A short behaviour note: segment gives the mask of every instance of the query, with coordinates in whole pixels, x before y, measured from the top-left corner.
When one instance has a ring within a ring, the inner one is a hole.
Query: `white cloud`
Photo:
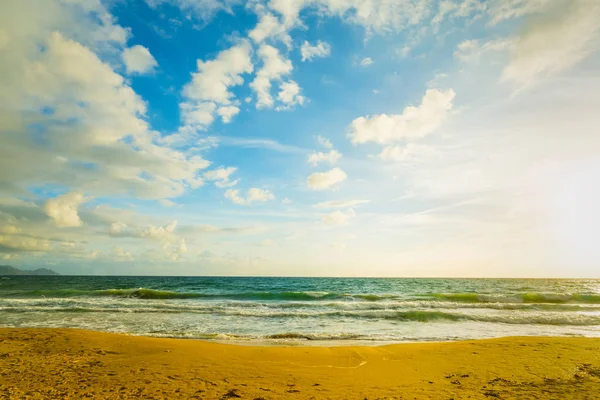
[[[229,90],[229,87],[243,83],[242,74],[252,72],[253,66],[250,57],[250,46],[246,41],[220,52],[214,60],[205,61],[197,60],[197,72],[193,74],[193,79],[184,89],[184,93],[188,98],[201,101],[211,101],[223,104],[229,104],[233,95]]]
[[[257,53],[261,59],[263,64],[261,69],[257,73],[255,78],[250,85],[251,89],[254,90],[257,96],[256,108],[271,108],[275,105],[270,92],[273,80],[281,80],[283,76],[290,74],[293,68],[290,60],[282,57],[277,49],[272,46],[262,44]]]
[[[331,52],[331,46],[326,42],[319,40],[313,47],[308,41],[304,41],[303,45],[301,47],[301,51],[302,61],[311,61],[315,58],[321,58],[328,57]]]
[[[318,137],[317,135],[317,142],[322,146],[328,149],[333,149],[334,146],[330,140],[324,137],[319,135]]]
[[[225,192],[225,197],[232,201],[234,204],[243,205],[249,205],[254,202],[266,202],[275,198],[271,191],[264,189],[256,188],[252,188],[248,190],[245,198],[239,194],[241,192],[237,189],[230,189]]]
[[[276,197],[268,190],[256,188],[251,188],[250,190],[249,188],[247,195],[247,199],[249,203],[254,201],[265,202],[273,199]]]
[[[282,102],[284,105],[277,108],[279,110],[285,109],[289,109],[297,104],[302,105],[305,103],[306,99],[304,96],[300,95],[301,89],[295,81],[291,80],[280,85],[280,91],[278,95],[278,100]]]
[[[367,58],[362,59],[360,63],[358,64],[362,67],[366,67],[374,63],[374,61],[369,57],[365,57]]]
[[[270,38],[275,38],[280,40],[289,47],[291,44],[291,38],[288,33],[291,26],[285,24],[280,21],[280,19],[271,13],[266,13],[260,16],[258,24],[252,30],[249,34],[249,36],[255,43],[260,44]]]
[[[180,106],[182,113],[182,117],[185,128],[190,130],[199,129],[203,130],[213,122],[215,111],[227,124],[239,112],[239,108],[232,103],[233,94],[229,89],[234,86],[241,85],[244,81],[241,75],[253,72],[253,65],[251,59],[251,46],[246,40],[238,44],[220,52],[215,59],[206,61],[197,60],[197,72],[192,74],[192,81],[185,85],[183,92],[185,100]]]
[[[585,0],[572,0],[554,3],[554,8],[550,7],[547,14],[542,18],[531,23],[518,38],[512,51],[509,63],[504,70],[502,78],[523,87],[530,85],[538,79],[564,71],[584,60],[587,56],[600,47],[600,42],[598,38],[600,30],[600,2]]]
[[[512,47],[514,43],[511,39],[503,38],[505,39],[498,39],[492,40],[482,43],[478,40],[466,40],[458,44],[454,57],[464,63],[479,63],[483,56],[491,52],[502,52]]]
[[[329,201],[318,203],[312,207],[322,209],[345,208],[349,208],[364,204],[370,203],[370,200],[347,200],[345,201],[335,200],[333,201]]]
[[[432,4],[429,0],[403,1],[375,0],[347,0],[343,1],[335,0],[317,0],[313,3],[324,15],[334,15],[340,17],[343,21],[359,25],[365,27],[368,35],[371,31],[382,33],[394,31],[398,32],[409,27],[416,26],[425,20],[432,12],[431,8]]]
[[[322,152],[314,152],[308,156],[308,162],[314,166],[317,166],[321,161],[328,162],[331,164],[336,164],[342,156],[337,150],[333,149],[326,153]]]
[[[116,246],[114,247],[113,248],[113,256],[116,261],[133,261],[134,258],[130,252],[126,251],[123,248]]]
[[[491,17],[490,24],[495,25],[505,20],[517,18],[527,15],[540,12],[553,2],[557,5],[558,1],[554,0],[513,0],[509,1],[501,0],[495,0],[489,4],[488,11],[489,16]]]
[[[222,188],[231,187],[236,185],[240,181],[238,180],[231,181],[230,179],[231,175],[237,171],[237,167],[222,167],[217,169],[205,172],[204,174],[204,178],[210,181],[214,181],[216,186]]]
[[[0,24],[10,38],[0,63],[0,111],[0,186],[17,192],[39,184],[51,184],[99,195],[131,195],[147,198],[177,197],[188,188],[202,184],[197,179],[197,172],[209,164],[203,158],[177,151],[161,143],[156,133],[150,129],[146,120],[146,103],[136,94],[123,77],[115,72],[109,63],[102,60],[99,55],[119,55],[128,36],[128,30],[113,24],[114,18],[97,2],[88,2],[83,6],[78,2],[49,0],[38,4],[27,1],[19,1],[0,13]],[[34,145],[32,136],[23,134],[34,121],[36,126],[44,132],[44,146]],[[26,15],[28,23],[21,22]]]
[[[448,74],[444,73],[436,73],[432,79],[428,81],[426,85],[427,85],[428,88],[434,88],[440,86],[441,82],[442,81],[447,78],[448,78]]]
[[[431,21],[433,28],[433,32],[436,33],[439,31],[440,25],[444,20],[468,17],[470,16],[473,21],[489,8],[494,8],[497,4],[501,3],[505,5],[514,6],[515,1],[495,0],[488,1],[474,0],[466,0],[456,1],[444,0],[439,2],[438,12],[435,15]],[[523,0],[515,0],[518,2]],[[540,0],[532,0],[536,1]]]
[[[267,40],[278,40],[290,47],[291,43],[289,32],[296,27],[305,26],[300,18],[301,11],[307,8],[314,8],[320,17],[338,17],[346,23],[354,24],[364,27],[368,35],[374,33],[398,32],[407,28],[414,27],[424,22],[427,17],[432,14],[432,3],[428,0],[400,1],[380,0],[272,0],[265,4],[253,3],[254,9],[259,16],[259,21],[255,28],[248,35],[255,43],[260,44]]]
[[[158,65],[155,59],[147,48],[141,45],[137,45],[123,50],[122,57],[128,74],[145,74],[153,71]]]
[[[188,253],[187,242],[185,238],[180,238],[175,244],[164,243],[162,247],[163,253],[166,258],[172,261],[181,261],[185,253]]]
[[[166,199],[162,199],[158,202],[164,207],[173,207],[177,205],[176,203],[170,200]]]
[[[156,226],[150,225],[148,228],[141,232],[140,237],[142,238],[155,239],[165,240],[174,239],[174,232],[177,226],[177,220],[174,220],[169,223],[163,226]]]
[[[83,193],[79,192],[70,192],[46,201],[43,208],[44,212],[51,218],[52,218],[58,227],[77,227],[82,225],[82,222],[78,214],[78,209],[81,204],[89,200],[84,197]]]
[[[153,8],[158,8],[164,4],[168,4],[180,8],[182,12],[184,12],[188,18],[193,17],[200,19],[206,23],[210,21],[218,12],[223,11],[230,13],[232,13],[232,6],[238,4],[239,0],[145,0],[148,5]]]
[[[289,145],[283,144],[275,140],[263,138],[248,138],[240,137],[220,136],[218,139],[220,144],[226,146],[233,146],[247,148],[261,148],[283,153],[298,154],[302,154],[307,153],[305,149]]]
[[[384,144],[405,139],[422,137],[436,130],[452,108],[452,104],[455,94],[453,90],[442,91],[435,89],[428,89],[419,106],[409,106],[404,109],[402,114],[390,115],[384,114],[357,118],[351,123],[349,136],[353,144],[359,144],[373,142]]]
[[[347,225],[350,219],[355,217],[355,213],[353,209],[349,209],[345,212],[340,210],[336,210],[330,213],[326,214],[322,216],[322,222],[327,225],[334,226]]]
[[[109,235],[114,236],[116,236],[125,230],[128,226],[124,223],[120,221],[116,221],[111,224],[109,228]]]
[[[236,106],[230,106],[232,105],[228,106],[218,107],[217,113],[222,119],[223,123],[229,123],[232,121],[233,117],[239,113],[240,109]]]
[[[314,190],[323,190],[328,189],[337,184],[343,182],[347,178],[347,174],[339,168],[334,168],[329,171],[325,172],[320,172],[314,173],[307,178],[307,183],[308,187]]]
[[[406,45],[401,48],[397,49],[397,54],[402,58],[406,58],[412,49],[412,47],[408,45]]]
[[[404,146],[393,145],[385,147],[379,155],[382,160],[387,161],[403,162],[412,161],[421,158],[427,157],[435,154],[434,149],[429,146],[413,143],[409,143]]]

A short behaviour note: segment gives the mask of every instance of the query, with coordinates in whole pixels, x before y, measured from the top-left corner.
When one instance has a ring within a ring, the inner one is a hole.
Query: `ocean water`
[[[311,343],[345,344],[350,342],[377,343],[413,341],[442,341],[522,335],[547,335],[600,336],[600,280],[486,279],[314,278],[214,277],[111,277],[89,276],[13,276],[0,278],[0,327],[69,327],[141,335],[239,341],[251,343]]]

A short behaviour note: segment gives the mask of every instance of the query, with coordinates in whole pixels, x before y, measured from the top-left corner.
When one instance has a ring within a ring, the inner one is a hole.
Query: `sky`
[[[600,2],[593,0],[9,0],[0,2],[0,263],[22,268],[51,268],[62,274],[464,277],[600,277],[600,30]]]

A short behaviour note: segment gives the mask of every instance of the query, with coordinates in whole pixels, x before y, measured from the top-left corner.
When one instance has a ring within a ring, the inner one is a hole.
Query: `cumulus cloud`
[[[51,242],[46,239],[16,235],[13,233],[6,233],[0,232],[0,255],[4,255],[3,259],[8,259],[7,254],[11,258],[18,257],[21,253],[38,252],[47,252],[52,250]]]
[[[231,175],[237,171],[237,167],[222,167],[217,169],[205,172],[204,175],[205,179],[210,181],[214,181],[216,186],[222,188],[231,187],[236,185],[240,180],[230,180]]]
[[[292,25],[282,22],[279,17],[276,16],[272,13],[268,12],[263,14],[259,17],[259,21],[255,27],[250,31],[249,36],[255,43],[260,44],[270,38],[277,39],[289,46],[291,45],[291,38],[288,32],[291,29]]]
[[[155,59],[147,48],[141,45],[137,45],[123,50],[122,57],[124,63],[128,74],[145,74],[153,71],[158,65]]]
[[[272,85],[271,81],[276,80],[281,80],[283,76],[289,75],[293,69],[291,61],[283,57],[275,47],[263,44],[260,47],[257,53],[263,63],[261,68],[257,73],[255,78],[250,84],[251,89],[256,93],[257,99],[256,108],[271,108],[275,105],[270,92]],[[289,95],[285,95],[289,99]]]
[[[120,221],[116,221],[111,224],[109,228],[109,235],[114,236],[118,236],[123,230],[127,228],[127,224],[124,223]]]
[[[324,137],[319,135],[318,137],[317,135],[317,142],[322,146],[328,149],[333,149],[334,146],[330,140]]]
[[[234,204],[243,205],[249,205],[255,202],[266,202],[275,198],[271,191],[264,189],[256,188],[252,188],[247,191],[246,197],[240,194],[241,192],[237,189],[228,189],[225,193],[225,197],[232,201]]]
[[[223,123],[229,123],[232,121],[233,117],[239,113],[240,109],[236,106],[230,106],[232,105],[228,106],[218,107],[217,113],[222,119]]]
[[[384,114],[357,118],[351,123],[348,134],[353,144],[359,144],[373,142],[384,144],[406,139],[422,137],[436,130],[441,124],[452,108],[455,92],[451,89],[444,91],[428,89],[419,106],[409,106],[404,109],[402,114],[390,115]]]
[[[108,61],[103,61],[98,55],[119,54],[129,35],[128,30],[114,24],[114,18],[97,2],[88,2],[84,8],[79,2],[49,0],[44,2],[19,1],[0,12],[0,23],[10,39],[4,48],[0,69],[0,110],[0,186],[16,192],[41,183],[77,189],[89,194],[112,195],[131,195],[147,198],[177,197],[188,188],[202,184],[197,179],[198,172],[209,164],[200,157],[177,151],[160,143],[156,133],[150,129],[146,120],[146,103],[133,90],[122,76],[115,72]],[[24,134],[33,124],[44,134],[43,146],[36,142],[35,135]],[[21,23],[25,14],[29,23]]]
[[[251,59],[251,46],[246,40],[238,44],[220,52],[215,59],[206,61],[197,60],[197,72],[192,74],[192,81],[184,86],[183,91],[185,101],[180,104],[184,128],[188,130],[206,129],[214,120],[214,114],[217,113],[226,124],[240,111],[233,101],[234,94],[229,89],[234,86],[241,85],[244,81],[241,75],[253,72],[253,65]]]
[[[79,206],[89,200],[84,197],[83,193],[79,192],[71,192],[56,197],[45,202],[43,209],[46,214],[55,221],[56,226],[61,227],[77,227],[83,225],[78,213]]]
[[[332,201],[328,201],[319,203],[312,206],[315,208],[324,209],[345,208],[349,208],[357,206],[362,204],[366,204],[370,202],[370,200],[347,200],[343,201],[337,200]]]
[[[151,224],[143,225],[134,223],[128,224],[121,221],[116,221],[110,224],[108,231],[108,236],[115,238],[130,238],[148,240],[160,242],[164,245],[168,244],[169,246],[174,243],[179,243],[181,238],[175,232],[178,225],[178,220],[174,220],[163,225],[157,225]]]
[[[362,67],[366,67],[374,63],[374,61],[369,57],[365,57],[367,58],[362,59],[359,64]]]
[[[295,81],[291,80],[287,82],[283,82],[280,86],[280,91],[278,95],[278,100],[284,104],[276,109],[280,110],[285,109],[289,109],[296,105],[303,105],[307,99],[299,93],[302,91],[300,87]]]
[[[330,213],[326,214],[322,216],[322,222],[327,225],[334,226],[347,225],[350,219],[354,218],[356,214],[353,209],[349,209],[345,212],[340,210],[336,210]]]
[[[600,3],[595,1],[581,0],[555,2],[545,16],[531,23],[518,38],[512,51],[509,63],[505,68],[502,76],[503,80],[511,81],[522,87],[530,85],[540,78],[552,75],[565,70],[579,63],[600,47],[598,38],[600,30]]]
[[[327,162],[331,164],[336,164],[342,156],[337,150],[333,149],[328,152],[324,153],[325,152],[314,152],[308,156],[308,162],[314,166],[317,166],[321,162]]]
[[[333,144],[327,139],[321,136],[317,136],[317,142],[322,146],[331,150],[327,152],[317,152],[315,151],[308,156],[308,161],[311,165],[316,166],[321,162],[327,162],[331,164],[335,164],[339,161],[342,156],[342,154],[336,150],[334,148]]]
[[[337,184],[343,182],[347,178],[347,174],[339,168],[334,168],[329,171],[325,172],[320,172],[314,173],[307,178],[307,185],[310,189],[317,190],[324,190],[328,189]]]
[[[177,220],[174,220],[169,223],[163,226],[155,226],[151,225],[146,229],[141,232],[140,237],[142,238],[155,239],[159,239],[163,240],[168,239],[173,237],[173,234],[177,226]]]
[[[311,61],[315,58],[321,58],[328,57],[331,52],[331,46],[326,42],[319,40],[313,47],[308,41],[304,41],[303,45],[301,47],[301,51],[302,61]]]

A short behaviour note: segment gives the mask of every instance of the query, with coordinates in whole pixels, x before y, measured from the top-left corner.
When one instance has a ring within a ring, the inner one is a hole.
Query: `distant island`
[[[11,266],[3,265],[5,266],[0,265],[0,276],[7,275],[38,275],[42,276],[47,275],[61,275],[56,272],[52,270],[44,268],[41,268],[33,270],[21,270],[17,268]]]

